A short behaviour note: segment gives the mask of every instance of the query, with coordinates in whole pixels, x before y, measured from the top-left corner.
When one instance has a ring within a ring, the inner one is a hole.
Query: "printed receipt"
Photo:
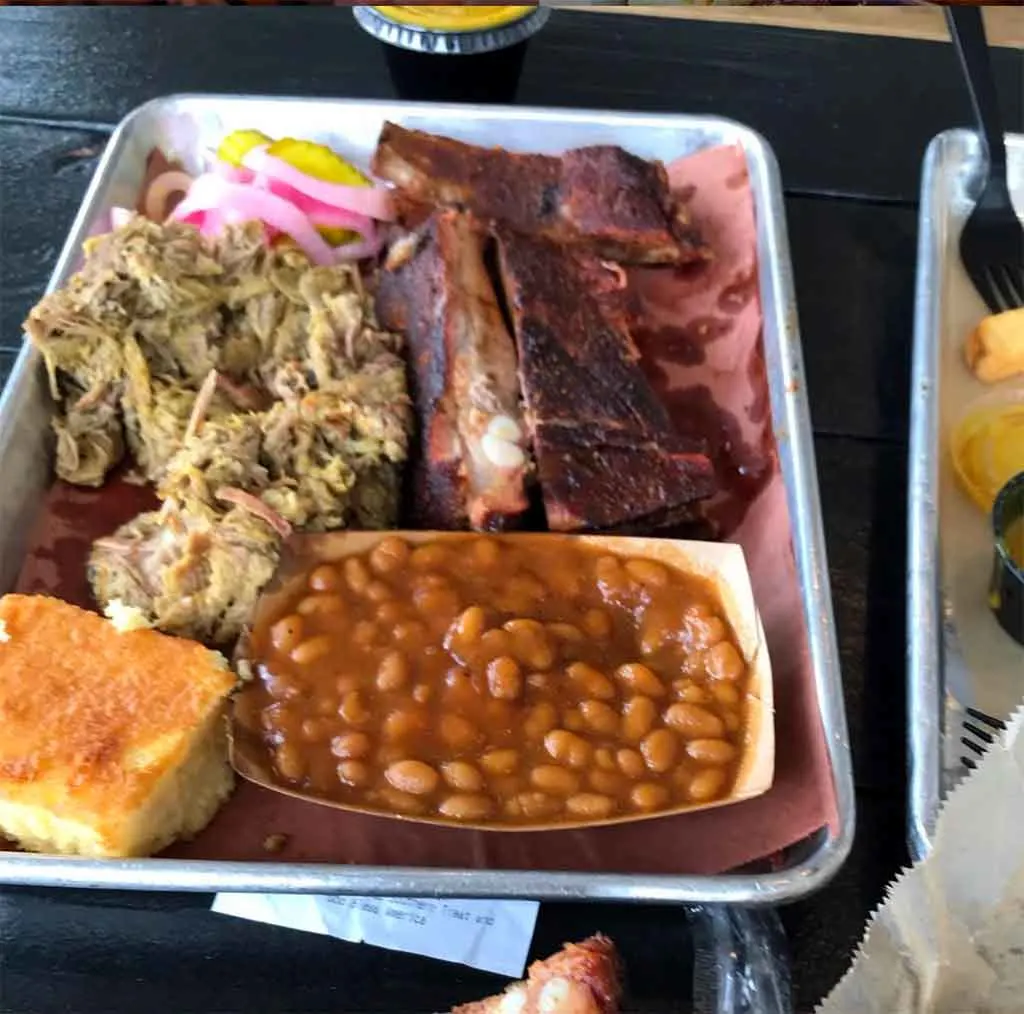
[[[211,909],[215,912],[255,921],[462,964],[515,978],[522,977],[540,903],[528,901],[386,898],[311,895],[223,893],[216,895]]]

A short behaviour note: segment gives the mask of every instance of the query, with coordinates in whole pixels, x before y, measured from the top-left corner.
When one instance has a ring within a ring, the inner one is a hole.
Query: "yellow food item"
[[[373,8],[389,20],[414,27],[430,30],[467,32],[494,28],[509,24],[526,16],[536,8],[531,5],[383,5]]]
[[[302,139],[284,138],[275,141],[258,130],[247,129],[233,132],[223,139],[217,150],[218,158],[235,166],[240,166],[245,155],[254,148],[265,145],[268,154],[283,161],[311,178],[334,184],[357,187],[371,186],[371,180],[326,145]],[[317,230],[330,245],[337,246],[359,240],[361,235],[351,230],[324,227]]]
[[[290,138],[284,138],[270,144],[267,154],[281,159],[308,176],[328,182],[353,186],[366,186],[370,184],[369,179],[330,148],[321,144],[305,140]]]
[[[978,379],[986,383],[996,383],[1024,372],[1024,307],[985,317],[967,339],[964,349],[965,358],[969,367]]]
[[[986,512],[990,511],[1000,489],[1015,475],[1024,470],[1024,399],[1018,402],[988,404],[968,414],[955,430],[951,440],[951,452],[955,473],[964,490]]]
[[[270,144],[272,139],[258,130],[245,129],[232,132],[223,139],[217,150],[217,157],[223,161],[237,167],[241,166],[243,159],[248,152],[257,147]]]
[[[268,154],[284,161],[309,177],[330,183],[351,186],[369,186],[372,182],[357,169],[328,147],[314,142],[291,138],[285,138],[274,142],[268,148]],[[330,245],[337,246],[360,239],[359,234],[350,230],[323,227],[317,230]]]
[[[0,600],[0,624],[5,633],[0,651],[0,834],[33,851],[101,857],[141,856],[159,851],[176,838],[193,835],[205,826],[231,791],[234,777],[227,760],[225,702],[236,681],[221,657],[196,643],[143,629],[121,633],[104,618],[56,599],[40,596],[7,595]]]

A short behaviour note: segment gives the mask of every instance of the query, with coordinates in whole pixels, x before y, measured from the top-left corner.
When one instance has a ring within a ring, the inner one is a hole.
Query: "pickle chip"
[[[241,167],[243,159],[248,152],[257,147],[271,144],[272,139],[258,130],[250,129],[245,129],[232,132],[223,139],[217,149],[216,154],[219,159],[236,167]]]
[[[370,179],[328,147],[311,141],[291,138],[284,138],[269,144],[268,154],[284,161],[294,168],[313,178],[326,182],[351,186],[370,186]],[[324,227],[317,230],[332,247],[360,240],[359,234],[351,230]]]
[[[294,168],[311,177],[327,182],[352,186],[369,186],[371,180],[327,146],[312,141],[290,138],[284,138],[273,142],[268,146],[268,154],[285,161]]]

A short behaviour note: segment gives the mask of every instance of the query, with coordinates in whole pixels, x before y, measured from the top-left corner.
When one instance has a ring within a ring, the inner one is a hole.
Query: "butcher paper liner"
[[[670,177],[715,253],[714,262],[698,268],[637,270],[630,277],[644,311],[636,336],[647,368],[682,430],[707,438],[725,491],[713,508],[724,537],[743,546],[772,664],[777,744],[773,787],[762,796],[729,806],[645,822],[585,830],[491,834],[419,825],[310,805],[245,781],[203,834],[190,842],[174,844],[165,855],[181,858],[408,866],[710,875],[770,856],[836,820],[836,802],[812,670],[783,478],[778,466],[762,343],[754,208],[745,157],[740,146],[717,146],[670,164]],[[52,489],[33,538],[17,590],[57,595],[90,606],[84,571],[89,539],[111,531],[143,507],[141,491],[113,482],[100,492],[57,485]],[[270,853],[263,846],[269,836],[284,836],[282,849]]]

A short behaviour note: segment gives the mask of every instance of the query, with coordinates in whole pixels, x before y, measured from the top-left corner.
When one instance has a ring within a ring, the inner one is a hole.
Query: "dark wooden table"
[[[933,134],[970,120],[969,108],[949,45],[861,36],[557,12],[529,51],[518,100],[530,104],[712,113],[734,117],[762,132],[776,149],[783,172],[856,775],[859,826],[852,856],[834,882],[816,897],[785,909],[797,1010],[809,1011],[845,970],[866,918],[905,859],[904,571],[907,405],[919,163]],[[380,49],[353,26],[349,12],[329,9],[2,9],[0,17],[0,381],[5,377],[21,340],[19,323],[41,292],[107,136],[119,118],[147,98],[180,90],[380,97],[392,94]],[[212,916],[208,896],[6,889],[0,891],[0,1011],[12,1014],[165,1014],[228,1012],[411,1012],[439,1010],[498,989],[501,980],[468,969]],[[689,938],[685,915],[667,907],[543,905],[532,950],[539,955],[600,928],[615,937],[631,971],[628,1011],[689,1010]],[[1024,82],[1020,52],[1005,50],[993,55],[1010,129],[1024,130]]]

